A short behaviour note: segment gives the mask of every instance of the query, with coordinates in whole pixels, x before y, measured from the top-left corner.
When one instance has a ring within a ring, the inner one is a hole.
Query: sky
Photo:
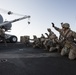
[[[51,28],[52,31],[58,36],[59,36],[59,33],[52,27],[51,23],[54,22],[57,27],[61,28],[60,22],[61,24],[61,22],[65,23],[69,23],[70,25],[71,30],[76,31],[76,0],[0,0],[0,13],[3,17],[4,21],[6,20],[9,21],[13,20],[17,18],[23,17],[24,15],[30,15],[32,17],[28,20],[29,19],[23,19],[25,20],[18,21],[14,23],[12,23],[12,27],[10,31],[11,32],[7,32],[10,34],[15,35],[19,38],[17,39],[20,40],[20,36],[25,36],[27,35],[31,37],[29,38],[33,38],[33,35],[37,35],[39,37],[42,35],[40,34],[44,34],[46,37],[45,33],[49,33],[47,32],[47,28]],[[7,14],[8,11],[10,11],[14,13],[21,14],[23,15],[23,16],[14,14],[10,15]],[[30,21],[30,23],[28,26],[28,21]]]

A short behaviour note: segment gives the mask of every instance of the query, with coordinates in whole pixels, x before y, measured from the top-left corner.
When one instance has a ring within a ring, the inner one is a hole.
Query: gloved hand
[[[54,23],[52,21],[52,27],[55,27]]]
[[[62,26],[63,22],[61,22],[61,24]]]
[[[46,35],[48,34],[46,33],[45,33]]]

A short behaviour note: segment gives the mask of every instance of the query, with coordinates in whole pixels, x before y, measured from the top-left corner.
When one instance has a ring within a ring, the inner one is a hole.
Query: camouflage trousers
[[[49,51],[50,47],[54,47],[55,45],[52,40],[48,39],[46,39],[44,43],[44,47],[45,47],[47,51],[48,49]]]
[[[65,47],[61,50],[61,55],[64,56],[64,55],[68,55],[68,58],[72,60],[76,58],[76,52],[73,48],[69,48]]]

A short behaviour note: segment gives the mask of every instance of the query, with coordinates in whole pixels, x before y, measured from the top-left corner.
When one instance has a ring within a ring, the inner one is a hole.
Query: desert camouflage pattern
[[[49,27],[47,30],[49,33],[50,34],[44,33],[48,36],[47,37],[44,42],[45,49],[51,52],[56,49],[56,45],[58,45],[56,43],[58,40],[57,36],[54,34],[54,31],[53,33]]]
[[[63,45],[62,51],[61,49],[61,54],[62,56],[67,54],[69,59],[75,59],[76,57],[76,44],[74,43],[74,39],[76,39],[76,32],[72,31],[69,27],[71,26],[67,23],[66,23],[62,25],[62,29],[59,28],[55,26],[52,26],[60,33],[61,37],[60,40],[61,38],[60,42],[62,39],[63,42],[61,43],[65,43]],[[65,29],[65,30],[64,31],[64,29]]]

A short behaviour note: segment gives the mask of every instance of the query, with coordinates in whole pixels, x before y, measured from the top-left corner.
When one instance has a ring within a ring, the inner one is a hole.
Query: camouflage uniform
[[[50,41],[51,39],[53,43],[53,45],[51,45],[49,51],[51,52],[55,50],[58,50],[59,48],[58,41],[58,37],[54,34],[53,33],[50,37]]]
[[[33,44],[33,48],[39,47],[40,49],[41,47],[40,38],[36,38],[38,37],[36,35],[32,36],[34,37],[33,41],[34,40]]]
[[[58,28],[55,26],[53,25],[55,24],[52,24],[55,29],[59,32],[62,37],[62,40],[64,44],[63,45],[63,49],[62,47],[61,54],[62,56],[68,54],[68,58],[71,59],[75,59],[76,57],[76,49],[75,51],[76,47],[76,44],[75,46],[74,40],[76,37],[76,32],[75,32],[71,30],[70,29],[70,25],[67,23],[63,23],[62,25],[62,29]]]
[[[5,41],[5,32],[1,27],[0,29],[0,38],[4,43]]]
[[[40,38],[41,46],[43,49],[44,47],[44,45],[43,44],[45,40],[45,37],[42,33]]]
[[[43,44],[45,48],[45,50],[49,50],[49,48],[50,44],[52,44],[51,40],[49,40],[49,38],[53,33],[50,28],[47,28],[47,30],[49,33],[50,34],[45,33],[47,36],[47,38],[45,39]],[[49,43],[49,42],[50,42],[50,43]]]
[[[49,36],[46,32],[47,37],[49,37],[45,40],[44,44],[45,48],[51,52],[52,51],[56,49],[56,42],[57,36],[52,32],[50,28],[48,29],[47,29],[49,33]]]
[[[5,33],[4,34],[4,30],[0,28],[0,37],[3,37]]]

